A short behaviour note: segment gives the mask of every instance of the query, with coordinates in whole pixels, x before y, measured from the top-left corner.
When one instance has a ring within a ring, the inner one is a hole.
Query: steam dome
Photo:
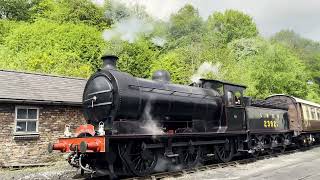
[[[170,82],[170,75],[168,71],[162,70],[157,70],[157,71],[153,73],[152,78],[152,80],[163,82]]]

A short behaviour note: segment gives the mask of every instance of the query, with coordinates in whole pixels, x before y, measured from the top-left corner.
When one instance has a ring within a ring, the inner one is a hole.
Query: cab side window
[[[234,96],[233,98],[233,93],[230,91],[228,91],[227,94],[227,99],[228,105],[234,105],[234,98],[233,100]]]
[[[241,99],[241,93],[239,91],[235,91],[237,92],[234,92],[235,101],[235,105],[241,105],[242,104]]]
[[[228,105],[234,106],[232,105],[241,106],[242,103],[241,100],[242,95],[241,94],[239,91],[234,92],[230,91],[228,91],[227,94],[227,99]]]

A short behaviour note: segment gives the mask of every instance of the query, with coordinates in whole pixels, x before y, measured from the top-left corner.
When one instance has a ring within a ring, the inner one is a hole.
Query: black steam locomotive
[[[125,176],[144,176],[157,171],[169,170],[169,165],[164,168],[159,166],[157,162],[164,159],[175,167],[182,168],[187,168],[195,166],[202,162],[213,159],[223,162],[228,162],[235,156],[242,154],[258,155],[262,152],[282,151],[288,146],[301,141],[295,131],[289,128],[288,103],[271,99],[264,101],[253,101],[248,97],[243,96],[245,86],[214,80],[201,79],[198,83],[194,83],[189,86],[172,84],[168,72],[164,71],[156,71],[151,80],[136,78],[127,73],[121,72],[116,68],[117,56],[102,56],[104,63],[103,68],[90,77],[86,85],[83,95],[84,113],[88,123],[79,127],[76,133],[76,137],[68,137],[60,138],[56,144],[49,144],[49,151],[58,150],[69,153],[68,161],[73,166],[81,168],[81,172],[100,173],[108,174],[112,177]],[[306,136],[304,143],[312,143],[315,138]]]

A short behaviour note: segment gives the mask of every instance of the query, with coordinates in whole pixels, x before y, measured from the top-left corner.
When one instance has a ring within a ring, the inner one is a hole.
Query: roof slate
[[[53,103],[81,105],[82,101],[82,94],[86,83],[86,79],[66,77],[49,75],[32,73],[21,72],[2,70],[0,70],[0,101],[4,101],[8,102],[15,101],[33,102],[35,103],[39,102],[46,103]]]

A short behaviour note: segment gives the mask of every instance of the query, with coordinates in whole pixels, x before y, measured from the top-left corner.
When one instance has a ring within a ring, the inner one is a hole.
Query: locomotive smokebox
[[[117,69],[116,64],[116,63],[118,59],[118,57],[114,55],[105,55],[100,58],[103,60],[103,69],[111,69],[115,70]]]

